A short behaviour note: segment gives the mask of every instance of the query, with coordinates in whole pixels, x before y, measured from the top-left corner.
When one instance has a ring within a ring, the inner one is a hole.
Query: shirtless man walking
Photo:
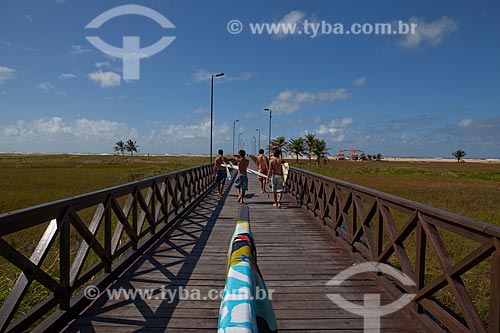
[[[219,196],[222,196],[223,189],[227,175],[227,173],[226,168],[221,164],[226,163],[228,163],[228,161],[223,155],[223,150],[219,148],[218,152],[218,156],[215,160],[214,169],[214,173],[216,177],[216,182],[218,186],[218,190]]]
[[[236,159],[238,163],[238,174],[236,177],[234,182],[238,192],[238,202],[244,204],[245,193],[248,189],[248,181],[247,170],[249,162],[245,157],[246,153],[245,150],[240,150],[238,155],[233,155],[234,159]]]
[[[282,193],[284,190],[284,180],[282,168],[282,161],[280,158],[280,150],[275,150],[271,159],[268,174],[268,182],[271,182],[272,186],[274,201],[273,206],[281,208]]]
[[[267,174],[268,170],[268,160],[266,156],[264,155],[264,151],[265,150],[261,149],[259,151],[259,155],[256,160],[258,167],[258,172],[259,172],[263,174]],[[258,177],[258,179],[261,185],[261,193],[265,193],[266,191],[266,178],[262,177]]]

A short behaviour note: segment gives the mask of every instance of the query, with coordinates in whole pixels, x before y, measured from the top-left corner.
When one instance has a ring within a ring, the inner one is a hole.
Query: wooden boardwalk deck
[[[157,290],[151,299],[126,300],[123,296],[118,300],[110,300],[105,292],[72,323],[66,328],[66,332],[216,332],[220,300],[170,300],[165,290],[177,290],[181,287],[187,290],[199,289],[201,298],[206,297],[210,289],[223,290],[225,281],[225,269],[227,249],[233,232],[239,205],[236,201],[236,190],[230,185],[221,199],[215,190],[151,248],[111,286],[110,290],[139,288]],[[338,273],[354,264],[352,256],[330,237],[308,212],[297,206],[291,196],[285,195],[282,209],[275,208],[267,194],[261,194],[256,178],[250,174],[250,188],[246,200],[249,207],[252,230],[257,246],[258,263],[268,288],[274,291],[272,299],[280,332],[294,331],[299,332],[363,332],[363,319],[338,307],[326,297],[327,293],[338,293],[348,300],[362,302],[365,293],[380,293],[383,301],[391,302],[391,298],[370,275],[359,275],[338,287],[326,286],[326,282]],[[381,319],[382,332],[425,332],[424,328],[407,312],[399,311]]]

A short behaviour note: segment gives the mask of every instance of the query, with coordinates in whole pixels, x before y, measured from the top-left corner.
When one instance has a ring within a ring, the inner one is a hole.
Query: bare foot
[[[277,207],[280,208],[281,208],[281,202],[278,202]]]

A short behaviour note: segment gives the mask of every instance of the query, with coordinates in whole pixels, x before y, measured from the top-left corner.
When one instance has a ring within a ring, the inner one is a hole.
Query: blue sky
[[[261,130],[261,146],[267,141],[269,117],[262,109],[269,107],[273,110],[273,136],[282,135],[292,139],[310,132],[326,140],[332,152],[350,147],[388,156],[451,156],[451,151],[465,149],[470,157],[500,157],[500,3],[496,1],[245,1],[150,1],[3,0],[0,5],[0,151],[47,152],[112,152],[116,140],[136,139],[142,153],[209,153],[210,73],[225,72],[215,85],[214,148],[231,152],[233,120],[238,119],[236,134],[242,133],[245,148],[250,151],[257,127]],[[417,23],[416,35],[324,35],[313,37],[303,34],[251,34],[249,23],[291,23],[315,22],[341,23],[347,27],[354,23],[393,23],[399,20]],[[142,47],[153,44],[163,36],[176,36],[175,41],[161,52],[140,62],[141,80],[122,81],[122,60],[104,54],[86,40],[87,35],[95,35],[112,45],[122,47],[122,36],[140,36]],[[175,24],[175,29],[164,29],[154,21],[138,15],[126,15],[114,18],[95,31],[84,28],[90,21],[108,9],[125,4],[141,4],[158,12]],[[244,30],[239,34],[229,34],[226,24],[233,19],[241,20]]]

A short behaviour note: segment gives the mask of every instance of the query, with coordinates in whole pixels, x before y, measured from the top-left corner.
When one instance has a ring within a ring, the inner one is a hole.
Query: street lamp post
[[[254,150],[254,155],[258,155],[256,153],[256,148],[257,150],[256,146],[257,140],[255,136],[251,137],[254,139],[254,144],[253,148],[254,146],[253,152]]]
[[[266,108],[263,110],[269,112],[270,117],[269,118],[269,138],[268,142],[269,154],[269,161],[271,157],[271,141],[272,117],[272,110],[268,108]]]
[[[233,129],[232,144],[232,153],[234,156],[234,149],[235,133],[235,126],[236,122],[239,122],[239,120],[234,120],[233,123]]]
[[[238,140],[238,153],[239,151],[240,149],[241,151],[241,139],[242,133],[239,133]]]
[[[211,165],[213,161],[213,156],[212,152],[213,146],[213,105],[214,85],[214,77],[219,77],[224,76],[224,73],[218,73],[216,74],[212,74],[211,77],[211,108],[210,127],[210,161]]]
[[[258,130],[258,150],[260,150],[261,145],[260,138],[261,140],[261,136],[260,129],[256,129],[257,132]]]

